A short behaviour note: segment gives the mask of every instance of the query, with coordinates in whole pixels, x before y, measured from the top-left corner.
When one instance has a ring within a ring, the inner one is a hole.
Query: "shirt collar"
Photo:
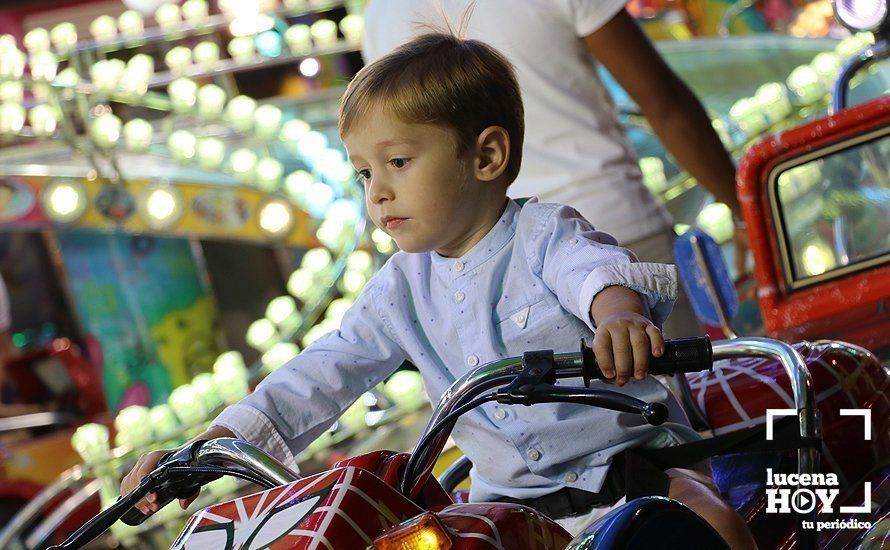
[[[513,199],[508,198],[506,207],[499,220],[485,236],[466,253],[459,258],[444,257],[434,251],[429,252],[431,263],[435,272],[448,278],[454,279],[478,267],[493,256],[511,241],[515,233],[518,214],[521,208]]]

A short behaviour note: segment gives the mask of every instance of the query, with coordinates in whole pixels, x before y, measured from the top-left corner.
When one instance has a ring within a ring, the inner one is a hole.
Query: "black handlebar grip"
[[[713,352],[709,336],[699,336],[666,340],[664,353],[658,358],[650,358],[649,375],[670,375],[676,373],[691,373],[703,371],[709,371],[713,369]]]

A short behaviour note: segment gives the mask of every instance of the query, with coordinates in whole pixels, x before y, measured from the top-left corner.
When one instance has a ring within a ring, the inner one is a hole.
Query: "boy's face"
[[[455,257],[463,255],[489,230],[492,183],[477,181],[473,169],[475,158],[472,150],[458,158],[455,132],[437,125],[404,123],[383,109],[373,109],[353,125],[349,133],[343,136],[343,141],[365,191],[368,212],[374,223],[392,237],[401,249],[407,252],[424,252],[434,250],[444,256]]]

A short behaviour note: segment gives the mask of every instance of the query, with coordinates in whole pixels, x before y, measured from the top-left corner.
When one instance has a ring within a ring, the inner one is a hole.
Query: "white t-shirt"
[[[433,29],[448,32],[439,4],[452,28],[459,28],[469,5],[475,5],[461,37],[481,40],[498,49],[514,64],[524,101],[526,129],[521,172],[508,193],[513,197],[539,196],[542,202],[555,202],[573,206],[597,228],[608,232],[626,244],[670,227],[671,219],[644,185],[634,152],[618,119],[613,101],[597,74],[597,63],[580,38],[591,34],[612,18],[624,7],[626,0],[440,0],[372,0],[365,11],[366,27],[363,55],[366,62],[373,61],[414,36]]]

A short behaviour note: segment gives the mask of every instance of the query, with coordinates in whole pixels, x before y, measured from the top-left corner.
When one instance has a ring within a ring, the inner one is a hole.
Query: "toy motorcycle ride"
[[[667,498],[655,496],[634,499],[592,524],[574,540],[560,525],[529,507],[508,503],[456,503],[430,472],[458,417],[489,401],[527,405],[558,402],[584,404],[641,416],[650,424],[659,425],[667,419],[667,408],[659,403],[649,404],[616,391],[588,387],[591,380],[603,379],[591,349],[582,343],[581,352],[556,354],[543,350],[483,365],[459,378],[443,395],[412,454],[378,451],[342,461],[327,471],[303,479],[255,447],[241,440],[226,438],[197,442],[169,455],[132,492],[89,521],[57,548],[80,548],[119,520],[136,525],[147,518],[132,506],[148,493],[156,492],[160,504],[194,494],[199,487],[225,474],[247,480],[267,490],[194,513],[172,548],[444,548],[465,549],[494,547],[516,549],[673,547],[726,548],[726,544],[706,522],[682,504]],[[811,385],[805,362],[789,345],[768,339],[748,338],[713,343],[706,337],[667,341],[664,356],[651,360],[650,375],[710,370],[715,359],[758,356],[776,359],[793,379],[801,420],[801,437],[818,441]],[[800,449],[800,473],[811,473],[818,462],[818,448],[801,447],[796,439],[791,447]],[[694,463],[713,450],[680,452],[682,460],[674,456],[674,464]],[[556,384],[567,378],[584,386]],[[700,445],[705,440],[672,448]]]

